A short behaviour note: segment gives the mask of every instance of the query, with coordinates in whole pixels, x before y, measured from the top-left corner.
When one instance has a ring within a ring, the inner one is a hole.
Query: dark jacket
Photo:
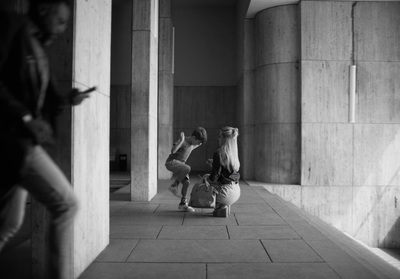
[[[27,149],[30,145],[34,144],[34,136],[27,128],[22,119],[23,115],[30,114],[35,118],[40,114],[42,119],[54,126],[56,116],[59,112],[59,108],[69,102],[69,96],[63,96],[58,93],[53,85],[53,81],[50,81],[46,93],[44,104],[40,111],[38,109],[38,101],[39,91],[37,84],[39,77],[35,57],[30,42],[30,38],[28,34],[30,21],[26,16],[6,13],[0,13],[0,143],[3,150],[1,160],[4,167],[0,168],[1,179],[0,190],[0,194],[8,189],[18,181]]]
[[[213,155],[212,171],[209,177],[209,180],[213,182],[217,182],[217,181],[222,184],[228,184],[232,182],[238,182],[240,178],[240,174],[238,172],[230,171],[228,169],[221,165],[221,158],[223,151],[219,148]]]

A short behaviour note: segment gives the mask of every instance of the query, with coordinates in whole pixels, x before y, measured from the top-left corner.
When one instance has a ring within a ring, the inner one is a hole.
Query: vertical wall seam
[[[351,59],[351,64],[355,66],[355,15],[354,17],[355,11],[355,6],[357,5],[357,1],[352,4],[351,17],[351,34],[352,38]],[[351,181],[352,187],[352,200],[354,197],[355,169],[355,127],[354,123],[351,125],[352,129],[352,183]],[[353,234],[354,222],[354,208],[352,205],[351,210],[351,214],[350,221],[352,225],[351,226],[351,230]]]
[[[354,19],[354,13],[355,7],[357,4],[357,2],[355,2],[352,4],[351,17],[351,32],[352,42],[351,53],[351,57],[352,65],[356,64],[355,63],[355,39],[354,32],[355,34]]]

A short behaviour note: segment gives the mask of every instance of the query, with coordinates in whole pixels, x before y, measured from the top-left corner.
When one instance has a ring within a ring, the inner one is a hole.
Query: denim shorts
[[[191,172],[191,167],[183,162],[178,160],[173,159],[168,161],[165,164],[166,168],[173,173],[179,183],[186,179],[189,181],[190,181],[189,176],[190,170]]]

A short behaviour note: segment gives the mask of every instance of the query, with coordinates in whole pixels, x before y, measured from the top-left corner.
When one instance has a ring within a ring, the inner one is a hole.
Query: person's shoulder
[[[220,156],[221,153],[222,155],[222,151],[223,152],[221,148],[219,148],[214,152],[213,156],[215,157],[216,156]]]

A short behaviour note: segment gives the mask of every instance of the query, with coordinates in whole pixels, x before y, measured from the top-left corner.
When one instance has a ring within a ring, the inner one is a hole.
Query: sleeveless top
[[[185,139],[181,146],[180,147],[175,153],[171,153],[168,158],[167,161],[168,162],[175,159],[176,160],[178,160],[184,163],[186,162],[192,151],[194,146],[189,144],[186,139]],[[173,144],[176,145],[179,141],[178,139],[178,141]]]

